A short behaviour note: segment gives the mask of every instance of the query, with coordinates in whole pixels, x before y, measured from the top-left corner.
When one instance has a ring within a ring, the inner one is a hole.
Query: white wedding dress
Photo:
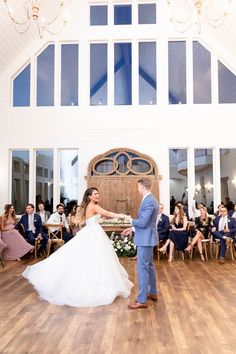
[[[41,299],[46,300],[52,304],[67,305],[79,307],[84,307],[104,305],[112,303],[117,296],[128,297],[133,285],[128,278],[128,275],[120,262],[108,237],[99,224],[100,215],[97,214],[86,220],[86,225],[78,232],[74,238],[61,247],[48,258],[32,266],[28,266],[22,275],[32,284],[39,294]]]

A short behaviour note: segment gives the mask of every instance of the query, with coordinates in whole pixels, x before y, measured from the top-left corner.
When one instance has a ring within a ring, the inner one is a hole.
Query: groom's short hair
[[[150,188],[151,190],[151,186],[152,182],[150,178],[146,177],[140,179],[139,178],[138,183],[142,184],[145,188],[149,190]]]

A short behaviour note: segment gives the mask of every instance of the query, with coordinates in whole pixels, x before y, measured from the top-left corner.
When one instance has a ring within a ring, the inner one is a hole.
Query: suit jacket
[[[137,219],[132,219],[132,224],[135,228],[135,232],[134,241],[137,246],[153,246],[157,245],[158,240],[156,223],[158,211],[158,205],[157,201],[153,195],[150,194],[145,197],[140,206]]]
[[[42,222],[41,218],[38,214],[34,213],[34,222],[35,232],[35,236],[42,233]],[[28,230],[28,214],[26,213],[24,214],[23,214],[21,218],[15,228],[17,229],[19,228],[19,224],[23,224],[26,233]]]
[[[47,223],[47,221],[50,217],[50,215],[51,215],[49,211],[44,211],[44,217],[46,221]],[[37,213],[40,217],[40,212],[38,212]]]
[[[227,216],[228,222],[228,228],[230,231],[230,233],[233,237],[236,233],[236,220],[233,218],[229,216]],[[217,231],[219,231],[219,227],[221,216],[217,216],[213,221],[214,226],[216,227]],[[223,234],[223,231],[222,232]]]
[[[169,221],[169,217],[167,215],[163,214],[162,214],[157,225],[157,229],[159,237],[160,236],[164,236],[162,237],[168,236],[169,232],[170,223]]]

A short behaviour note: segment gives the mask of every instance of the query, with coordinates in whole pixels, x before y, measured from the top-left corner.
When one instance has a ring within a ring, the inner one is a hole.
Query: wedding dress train
[[[128,297],[131,289],[133,285],[128,278],[128,274],[120,263],[118,258],[109,239],[99,223],[99,219],[100,215],[97,214],[86,220],[86,226],[79,231],[74,238],[61,247],[48,258],[32,266],[28,266],[22,275],[32,284],[39,294],[41,298],[53,304],[66,305],[81,307],[95,306],[104,305],[112,303],[117,296]]]

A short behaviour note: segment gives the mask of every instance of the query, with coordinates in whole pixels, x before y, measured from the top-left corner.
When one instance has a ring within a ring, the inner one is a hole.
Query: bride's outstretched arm
[[[98,205],[96,205],[98,204],[94,205],[94,209],[97,214],[99,214],[104,217],[111,218],[123,218],[123,219],[127,216],[124,214],[120,214],[108,211],[104,209]]]

